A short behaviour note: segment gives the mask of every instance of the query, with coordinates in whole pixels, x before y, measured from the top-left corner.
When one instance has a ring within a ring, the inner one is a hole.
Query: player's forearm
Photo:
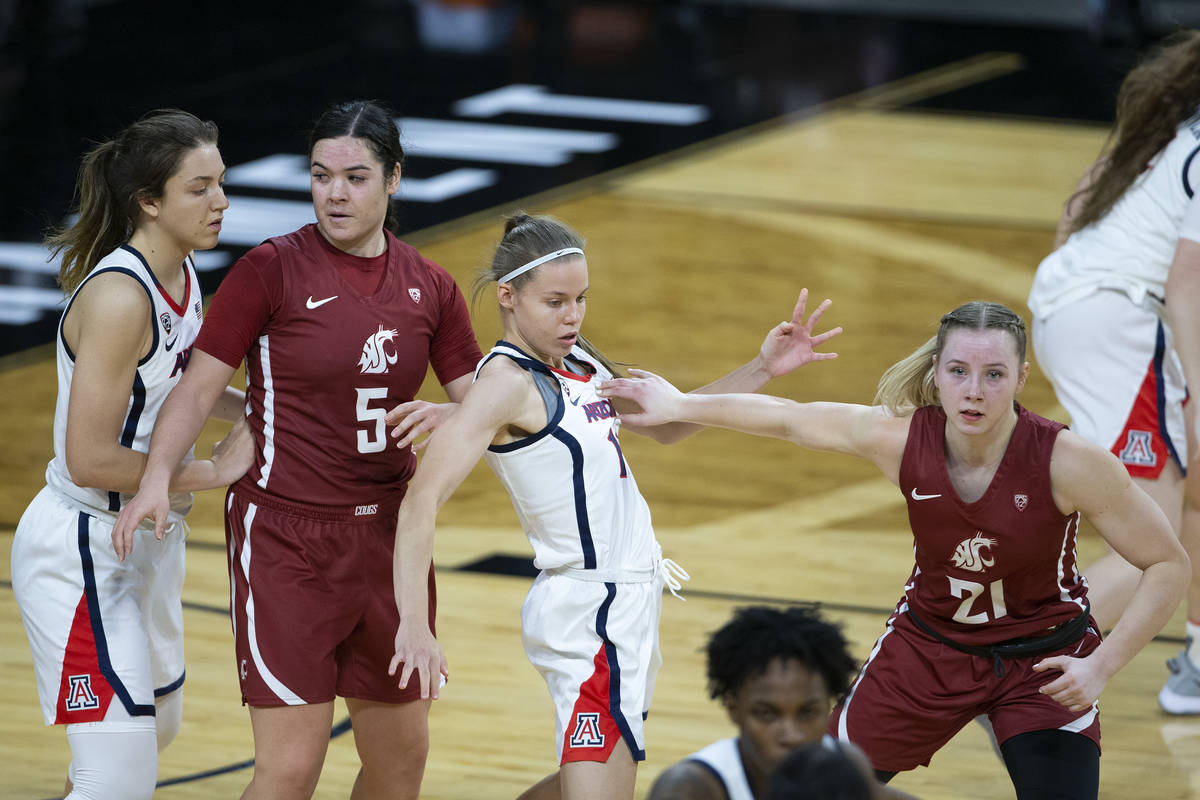
[[[238,420],[245,412],[245,392],[228,385],[218,398],[211,411],[209,417],[231,422]]]
[[[1166,624],[1185,593],[1191,577],[1191,569],[1184,551],[1180,547],[1175,557],[1152,564],[1145,569],[1130,601],[1117,623],[1094,654],[1110,677],[1126,665]]]
[[[429,604],[427,575],[432,563],[436,507],[430,512],[430,508],[418,498],[407,497],[402,505],[398,519],[393,558],[393,580],[395,601],[401,618],[410,618],[416,620],[427,620]]]

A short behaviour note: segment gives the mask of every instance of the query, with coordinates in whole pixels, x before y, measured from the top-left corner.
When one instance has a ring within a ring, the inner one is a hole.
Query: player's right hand
[[[142,488],[120,512],[112,532],[112,539],[115,552],[121,562],[132,552],[134,534],[141,521],[148,518],[154,521],[156,539],[162,540],[169,512],[169,500],[166,492],[150,492]]]
[[[395,653],[389,665],[388,674],[394,676],[402,663],[403,667],[400,673],[399,688],[405,689],[414,673],[418,678],[421,690],[420,699],[437,699],[440,686],[448,679],[448,665],[442,648],[425,623],[408,623],[402,617],[395,639]]]

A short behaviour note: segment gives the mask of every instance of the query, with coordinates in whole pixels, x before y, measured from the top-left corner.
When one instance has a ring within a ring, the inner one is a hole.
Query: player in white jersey
[[[56,334],[59,389],[54,422],[54,456],[46,470],[47,485],[24,512],[14,536],[11,566],[13,588],[30,642],[44,721],[64,725],[73,757],[68,770],[67,798],[149,798],[155,789],[158,751],[173,738],[181,723],[183,670],[181,593],[184,574],[184,516],[191,507],[191,491],[225,485],[246,470],[254,452],[244,423],[208,461],[190,460],[177,471],[172,482],[171,527],[160,541],[149,528],[126,542],[111,536],[117,512],[139,482],[151,431],[160,406],[184,370],[201,323],[202,300],[191,251],[215,246],[226,201],[221,185],[224,170],[214,125],[181,111],[152,112],[85,156],[78,179],[79,218],[75,225],[48,238],[47,246],[63,256],[59,282],[70,295]],[[242,393],[229,390],[219,414],[229,420],[241,418]]]
[[[795,749],[810,745],[846,749],[853,757],[867,763],[860,749],[848,743],[840,743],[825,731],[834,703],[845,695],[857,665],[839,628],[821,617],[817,611],[801,606],[786,608],[755,606],[738,609],[732,618],[711,635],[706,646],[706,670],[711,698],[720,701],[739,735],[714,742],[663,771],[652,786],[647,800],[760,800],[766,796],[770,777]],[[876,784],[872,773],[870,782],[883,798],[906,798],[899,790]]]
[[[1187,647],[1168,663],[1171,673],[1158,701],[1169,713],[1200,713],[1200,474],[1186,468],[1198,459],[1196,439],[1198,403],[1186,404],[1189,386],[1200,386],[1200,203],[1195,198],[1200,179],[1200,31],[1185,31],[1167,40],[1125,78],[1118,97],[1116,130],[1103,155],[1083,176],[1060,221],[1055,250],[1039,266],[1028,302],[1033,315],[1033,342],[1037,356],[1078,434],[1116,454],[1138,485],[1155,499],[1172,523],[1192,561],[1193,575],[1187,601]],[[1142,573],[1111,551],[1086,569],[1093,614],[1104,630],[1112,626],[1126,606]]]
[[[530,591],[521,614],[526,653],[545,679],[556,709],[556,744],[561,768],[526,792],[524,797],[632,798],[637,764],[644,756],[642,728],[659,663],[657,628],[663,584],[678,586],[655,540],[648,510],[619,446],[620,421],[612,404],[596,395],[596,388],[615,368],[580,336],[589,278],[582,237],[556,219],[519,214],[509,219],[490,270],[480,277],[476,293],[495,280],[505,337],[483,360],[462,406],[436,431],[399,511],[394,578],[401,618],[391,670],[403,663],[399,683],[418,680],[424,695],[437,695],[436,675],[446,671],[445,657],[424,620],[428,601],[423,578],[431,563],[436,512],[484,454],[508,490],[542,571]],[[740,386],[753,390],[809,361],[834,357],[813,350],[841,329],[814,336],[812,331],[828,301],[804,321],[806,293],[802,292],[791,320],[773,328],[755,359],[700,392]],[[663,442],[677,441],[696,429],[691,425],[632,429]]]

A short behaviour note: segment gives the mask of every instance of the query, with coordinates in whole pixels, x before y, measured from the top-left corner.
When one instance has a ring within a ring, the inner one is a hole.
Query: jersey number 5
[[[949,577],[951,596],[964,599],[953,616],[954,621],[966,624],[983,624],[1005,616],[1007,612],[1004,601],[1002,579],[997,580],[985,586],[974,582]],[[985,610],[974,614],[970,613],[976,599],[983,593],[985,589],[989,590],[992,608],[990,613]]]
[[[366,430],[360,429],[356,430],[358,452],[365,454],[383,452],[387,443],[385,422],[386,410],[381,407],[370,407],[371,401],[385,399],[389,390],[385,387],[373,387],[369,388],[356,388],[356,420],[369,424]]]

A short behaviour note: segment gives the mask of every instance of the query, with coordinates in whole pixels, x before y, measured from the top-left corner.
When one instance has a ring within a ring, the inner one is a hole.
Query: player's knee
[[[183,692],[181,688],[155,700],[156,710],[155,722],[157,741],[157,751],[161,753],[174,739],[181,729],[183,704],[182,697]]]

